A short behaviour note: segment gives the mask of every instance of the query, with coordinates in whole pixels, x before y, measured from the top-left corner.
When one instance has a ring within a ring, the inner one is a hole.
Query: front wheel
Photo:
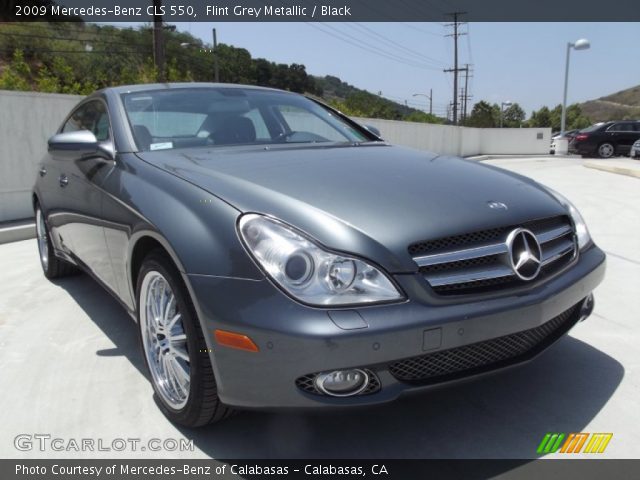
[[[219,401],[217,387],[207,347],[194,308],[180,274],[168,257],[160,251],[154,251],[145,258],[138,276],[137,294],[138,300],[138,315],[141,345],[154,389],[162,411],[172,422],[189,427],[196,427],[216,422],[225,418],[231,413],[230,409]]]
[[[610,158],[614,155],[615,151],[615,148],[613,144],[606,142],[601,144],[598,148],[598,154],[600,158],[606,158],[604,159]]]

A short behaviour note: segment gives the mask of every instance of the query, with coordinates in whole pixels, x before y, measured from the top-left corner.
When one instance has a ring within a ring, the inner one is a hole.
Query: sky
[[[267,23],[217,23],[194,22],[176,24],[178,28],[211,43],[211,30],[215,25],[219,42],[247,49],[254,58],[260,57],[280,63],[299,63],[305,65],[308,73],[322,76],[330,74],[358,87],[402,103],[419,108],[427,109],[427,99],[412,94],[433,92],[433,109],[435,114],[443,115],[453,95],[453,75],[442,71],[453,66],[453,39],[444,35],[451,33],[451,28],[439,23]],[[552,107],[562,102],[567,42],[574,42],[580,38],[586,38],[592,43],[589,50],[571,52],[568,98],[568,104],[600,97],[640,84],[640,64],[635,47],[640,30],[637,23],[471,23],[461,26],[460,31],[466,33],[459,38],[459,64],[473,64],[470,81],[471,104],[484,99],[496,104],[507,101],[520,103],[527,115],[544,105]]]

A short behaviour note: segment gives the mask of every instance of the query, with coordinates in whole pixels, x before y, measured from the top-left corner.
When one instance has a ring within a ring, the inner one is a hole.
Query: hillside
[[[640,119],[640,85],[638,85],[597,99],[588,101],[580,104],[583,113],[587,116],[594,122],[625,119]]]
[[[136,29],[126,28],[122,29],[79,22],[51,23],[0,23],[0,89],[27,90],[56,93],[85,94],[107,86],[156,82],[157,74],[153,61],[152,32],[149,26]],[[262,58],[253,58],[246,49],[220,43],[217,50],[221,82],[261,85],[309,94],[319,97],[348,114],[367,117],[440,123],[442,120],[350,85],[333,76],[318,77],[307,74],[305,65],[276,63]],[[185,32],[166,30],[164,34],[166,58],[166,80],[176,82],[213,81],[214,63],[211,46]]]

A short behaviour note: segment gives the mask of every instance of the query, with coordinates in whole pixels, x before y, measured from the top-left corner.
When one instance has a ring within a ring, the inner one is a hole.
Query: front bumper
[[[441,302],[437,305],[411,294],[419,283],[416,275],[397,275],[396,280],[409,294],[410,300],[399,304],[362,307],[355,310],[368,326],[345,331],[332,321],[327,310],[305,306],[292,301],[266,279],[258,281],[195,275],[186,276],[202,324],[214,368],[221,400],[228,405],[245,408],[308,407],[375,404],[391,401],[405,392],[426,388],[424,384],[401,381],[392,375],[388,366],[400,360],[473,344],[534,329],[582,302],[603,279],[605,267],[605,254],[594,245],[580,254],[579,260],[560,275],[528,291],[465,303]],[[312,373],[355,367],[367,368],[377,375],[382,388],[372,394],[338,398],[307,393],[296,385],[296,380]],[[259,352],[246,352],[217,345],[212,334],[216,329],[228,330],[249,336],[259,348]],[[425,331],[438,330],[438,345],[425,352]]]

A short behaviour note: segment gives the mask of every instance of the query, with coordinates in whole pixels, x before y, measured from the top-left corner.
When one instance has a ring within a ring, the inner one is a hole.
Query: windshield
[[[373,140],[365,134],[329,110],[302,96],[274,91],[245,88],[223,88],[185,88],[136,92],[123,94],[122,99],[137,146],[140,151],[158,150],[200,146],[325,142],[336,143],[353,143]]]

